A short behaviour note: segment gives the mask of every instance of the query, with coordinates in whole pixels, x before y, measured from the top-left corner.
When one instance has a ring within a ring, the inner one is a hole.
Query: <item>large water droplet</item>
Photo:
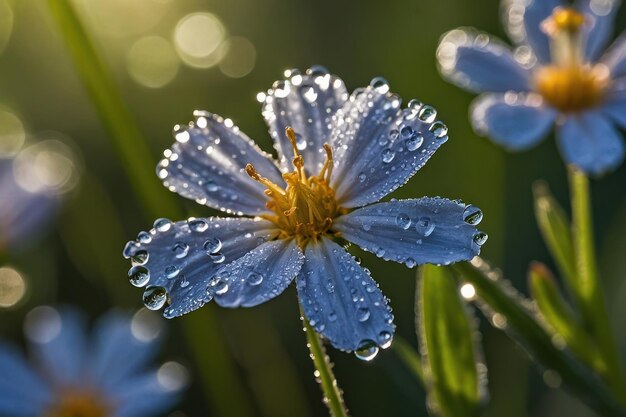
[[[474,206],[470,205],[465,208],[463,215],[463,218],[465,222],[471,225],[477,225],[481,222],[483,218],[483,214],[481,210]]]
[[[191,230],[195,232],[203,232],[207,230],[208,228],[208,223],[205,221],[201,219],[193,219],[188,221],[188,223]]]
[[[164,287],[158,286],[153,286],[146,289],[143,294],[143,302],[146,307],[151,310],[158,310],[162,308],[165,304],[167,300],[167,291]]]
[[[402,137],[402,138],[407,139],[411,137],[415,133],[412,127],[407,125],[401,128],[400,133]]]
[[[424,105],[419,111],[418,118],[422,121],[426,123],[432,123],[435,119],[437,115],[437,113],[436,109],[428,105]]]
[[[179,259],[183,258],[187,255],[189,251],[189,247],[186,243],[182,242],[176,242],[172,249],[173,254],[174,253],[175,257]]]
[[[302,85],[300,88],[300,93],[303,97],[308,103],[314,103],[318,96],[318,94],[313,86],[307,85]]]
[[[410,151],[414,151],[420,148],[423,143],[424,139],[422,135],[418,134],[414,134],[409,138],[405,140],[405,144],[406,148]]]
[[[140,246],[136,241],[128,241],[125,245],[122,253],[125,258],[130,258]]]
[[[382,77],[376,77],[371,80],[370,85],[375,90],[379,93],[384,94],[385,94],[390,91],[388,90],[390,89],[387,80]]]
[[[395,152],[392,150],[388,148],[382,151],[382,158],[383,162],[388,163],[389,163],[393,160],[395,156]]]
[[[319,65],[314,65],[307,69],[306,72],[307,74],[315,77],[316,76],[322,76],[326,75],[330,73],[328,69],[326,67]]]
[[[473,240],[477,245],[481,246],[485,244],[488,239],[488,235],[486,233],[479,231],[473,235]]]
[[[175,277],[179,274],[180,270],[178,266],[174,265],[170,265],[166,267],[164,273],[165,271],[166,278],[171,279]]]
[[[358,359],[366,361],[370,361],[375,358],[379,351],[377,344],[371,340],[367,339],[360,342],[359,346],[355,352],[355,355]]]
[[[152,238],[148,232],[144,231],[143,231],[139,233],[137,239],[143,244],[149,244],[152,240]]]
[[[247,283],[252,286],[257,286],[261,284],[263,282],[264,278],[262,274],[253,271],[249,273],[247,279]]]
[[[448,131],[448,129],[446,125],[440,121],[437,121],[431,125],[429,129],[434,135],[436,138],[440,138],[441,139],[445,137],[447,137]]]
[[[396,223],[398,226],[404,230],[406,230],[410,227],[412,222],[408,214],[404,213],[399,213],[396,217]]]
[[[416,266],[416,262],[413,258],[409,257],[404,261],[405,265],[409,268],[414,268]]]
[[[217,252],[219,253],[216,253],[210,254],[210,257],[214,264],[219,264],[224,262],[225,260],[225,255],[222,255],[224,254]]]
[[[307,147],[307,143],[305,138],[301,135],[297,133],[295,134],[296,138],[296,148],[300,151],[302,151],[306,149]]]
[[[222,247],[222,243],[220,239],[216,237],[213,237],[208,239],[204,242],[203,246],[205,250],[209,255],[217,253]]]
[[[166,232],[170,230],[173,224],[171,220],[164,218],[160,218],[154,221],[153,227],[159,232]]]
[[[149,258],[149,253],[145,250],[141,250],[134,253],[131,257],[131,261],[133,265],[142,265],[146,264]]]
[[[224,279],[219,276],[215,277],[210,281],[209,285],[217,295],[221,295],[225,294],[228,290],[229,288],[228,284],[225,279]]]
[[[391,346],[392,340],[392,335],[390,332],[386,331],[381,331],[378,336],[378,341],[379,343],[381,348],[385,349]]]
[[[430,236],[433,232],[435,228],[435,224],[431,220],[429,217],[421,217],[416,223],[416,224],[415,228],[418,233],[423,236],[426,237]]]
[[[357,311],[358,319],[360,322],[364,322],[368,320],[370,316],[370,310],[367,308],[359,308],[358,313]]]
[[[128,272],[129,280],[132,285],[136,287],[141,287],[145,286],[148,282],[150,278],[150,274],[148,269],[142,266],[133,266]]]

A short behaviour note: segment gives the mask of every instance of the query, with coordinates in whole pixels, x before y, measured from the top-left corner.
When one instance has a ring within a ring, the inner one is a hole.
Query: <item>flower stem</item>
[[[589,331],[595,339],[601,352],[608,366],[605,377],[618,398],[626,398],[626,387],[619,358],[604,299],[597,271],[596,258],[594,247],[593,227],[589,183],[587,176],[581,171],[571,166],[568,170],[571,194],[574,248],[576,259],[577,276],[578,280],[576,290],[582,303],[582,314]]]
[[[319,381],[324,395],[324,402],[328,407],[332,417],[347,417],[348,415],[342,396],[342,392],[338,385],[332,369],[332,364],[318,335],[309,323],[304,314],[301,305],[300,310],[305,332],[307,337],[307,345],[310,351],[310,356],[316,369],[315,376]]]

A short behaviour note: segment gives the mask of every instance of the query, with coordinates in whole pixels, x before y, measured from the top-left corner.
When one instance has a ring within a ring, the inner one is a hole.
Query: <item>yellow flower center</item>
[[[49,410],[45,413],[44,417],[106,417],[112,415],[112,408],[98,396],[91,392],[86,392],[69,390],[62,392],[58,399]]]
[[[265,193],[269,199],[265,206],[275,214],[261,216],[275,223],[281,231],[279,238],[296,238],[299,245],[303,248],[309,240],[318,238],[320,234],[328,233],[332,225],[334,218],[345,211],[337,203],[334,191],[329,184],[333,168],[333,155],[332,150],[328,144],[324,144],[326,159],[318,175],[307,177],[304,168],[304,161],[296,146],[296,138],[294,130],[288,127],[285,132],[292,145],[295,156],[293,162],[294,171],[282,174],[287,186],[284,188],[259,175],[252,164],[246,165],[246,171],[249,176],[267,187]]]
[[[585,23],[585,15],[572,8],[566,7],[556,7],[553,12],[542,24],[542,29],[550,37],[551,45],[552,64],[541,67],[534,72],[534,82],[537,92],[541,94],[547,103],[563,113],[571,113],[594,107],[599,104],[602,100],[610,80],[608,69],[602,64],[592,65],[585,60],[581,29]]]

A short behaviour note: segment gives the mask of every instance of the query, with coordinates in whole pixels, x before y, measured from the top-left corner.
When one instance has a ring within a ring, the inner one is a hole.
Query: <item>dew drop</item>
[[[488,236],[486,233],[479,231],[473,235],[473,240],[477,245],[481,246],[486,243],[487,239],[488,241]]]
[[[306,73],[314,77],[318,76],[322,76],[326,75],[330,73],[328,69],[326,67],[319,65],[314,65],[307,69]]]
[[[152,238],[148,232],[143,231],[139,233],[137,239],[143,244],[149,244],[152,240]]]
[[[178,242],[173,246],[172,251],[177,259],[179,259],[183,258],[187,255],[189,251],[189,247],[186,243],[182,242]]]
[[[386,331],[381,331],[378,336],[378,341],[380,345],[381,348],[385,349],[391,346],[392,340],[392,336],[390,332]]]
[[[213,193],[219,190],[219,186],[213,181],[211,180],[209,180],[205,182],[204,187],[205,190],[210,193]]]
[[[367,178],[365,173],[360,173],[358,176],[359,183],[360,181],[361,183],[365,181],[366,179]]]
[[[213,253],[209,255],[214,264],[219,264],[224,262],[225,260],[225,255],[224,255],[221,253]]]
[[[390,91],[388,90],[390,89],[387,80],[382,77],[376,77],[371,80],[370,85],[374,90],[381,94],[385,94]]]
[[[328,314],[328,320],[331,322],[335,322],[337,320],[337,316],[336,312],[332,311]]]
[[[305,150],[307,147],[307,143],[303,136],[297,133],[295,134],[296,138],[296,148],[301,151]]]
[[[134,254],[136,250],[140,245],[135,241],[128,241],[125,245],[122,253],[125,258],[129,258]]]
[[[180,270],[176,265],[170,265],[166,267],[164,273],[165,271],[166,278],[171,279],[175,277],[179,274]]]
[[[416,223],[415,229],[421,236],[426,237],[430,236],[433,232],[435,228],[435,224],[431,220],[429,217],[421,217]]]
[[[146,285],[150,279],[150,274],[148,269],[142,266],[133,266],[128,272],[129,280],[132,285],[136,287],[142,287]]]
[[[212,279],[209,284],[210,286],[217,295],[221,295],[225,294],[228,290],[229,288],[228,284],[225,280],[218,276]]]
[[[367,308],[359,308],[357,315],[358,315],[358,319],[360,322],[364,322],[368,320],[370,316],[370,310]]]
[[[423,136],[418,134],[414,134],[409,138],[405,140],[405,144],[406,148],[410,151],[414,151],[420,148],[424,141]]]
[[[410,228],[412,222],[408,214],[403,213],[399,213],[396,217],[396,223],[398,226],[404,230],[406,230]]]
[[[195,232],[203,232],[207,230],[208,228],[208,223],[205,221],[201,219],[193,219],[188,222],[190,229]]]
[[[149,253],[145,250],[140,250],[131,256],[131,261],[133,265],[142,265],[146,264],[149,258]]]
[[[209,255],[217,253],[222,247],[222,243],[220,239],[216,237],[213,237],[208,239],[204,242],[203,246],[205,250]]]
[[[400,133],[402,137],[402,138],[407,139],[414,135],[414,131],[412,127],[407,125],[401,128]]]
[[[264,278],[262,274],[255,272],[250,272],[247,278],[247,283],[252,286],[257,286],[261,284],[263,282]]]
[[[404,263],[409,268],[414,268],[416,265],[416,261],[412,258],[410,257],[406,259]]]
[[[164,218],[159,218],[154,222],[153,227],[159,232],[166,232],[170,230],[173,224],[171,220]]]
[[[474,206],[470,205],[465,208],[463,215],[463,218],[465,222],[471,225],[477,225],[481,222],[483,218],[483,214],[481,210]]]
[[[418,114],[418,118],[422,121],[426,123],[432,123],[435,119],[437,115],[437,113],[436,109],[428,105],[424,105],[420,110]]]
[[[164,306],[167,300],[167,291],[164,287],[158,286],[153,286],[146,289],[143,294],[143,302],[146,307],[151,310],[158,310]]]
[[[445,137],[447,137],[448,131],[448,129],[446,125],[440,121],[437,121],[431,125],[429,129],[434,135],[436,138],[440,138],[441,139]]]
[[[360,342],[359,346],[355,352],[355,356],[359,359],[365,361],[370,361],[374,359],[378,353],[379,349],[376,343],[371,340],[367,339]]]
[[[392,140],[392,141],[397,139],[400,133],[397,129],[391,129],[388,135],[390,140]]]
[[[299,90],[300,90],[300,93],[303,97],[308,103],[314,103],[318,96],[318,94],[315,89],[315,88],[309,85],[302,85]]]
[[[383,162],[388,163],[389,163],[393,160],[395,156],[395,152],[392,150],[388,148],[382,151],[382,158]]]

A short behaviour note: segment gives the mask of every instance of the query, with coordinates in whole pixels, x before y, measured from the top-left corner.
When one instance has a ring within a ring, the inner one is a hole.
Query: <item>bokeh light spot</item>
[[[222,44],[219,48],[225,48],[224,56],[219,65],[221,72],[227,76],[234,78],[240,78],[245,76],[253,70],[256,62],[256,50],[253,44],[247,39],[243,37],[231,37]]]
[[[163,364],[159,369],[157,373],[157,379],[160,385],[167,391],[177,391],[183,388],[187,385],[189,377],[187,369],[177,362],[170,361]]]
[[[34,342],[42,344],[48,343],[54,339],[60,334],[62,327],[62,321],[59,312],[55,309],[49,306],[41,306],[33,309],[26,315],[24,323],[25,333],[28,339]]]
[[[25,142],[25,132],[23,124],[16,115],[9,111],[0,109],[0,157],[11,156],[17,153]]]
[[[46,190],[53,190],[57,192],[64,192],[70,189],[75,185],[77,180],[76,169],[74,162],[72,153],[68,146],[57,140],[45,140],[28,147],[21,151],[14,161],[13,169],[16,182],[25,190],[31,192],[40,192]]]
[[[10,267],[0,267],[0,307],[5,308],[13,307],[21,301],[26,293],[26,281],[22,275],[16,270]]]
[[[151,311],[146,308],[142,308],[134,314],[131,323],[131,331],[134,337],[138,340],[145,343],[151,342],[158,337],[162,330],[162,319],[160,315]]]
[[[219,47],[226,35],[226,31],[220,20],[214,14],[203,12],[196,12],[188,15],[182,18],[178,23],[174,31],[174,44],[179,55],[184,62],[192,67],[203,68],[208,68],[217,64],[223,56]]]
[[[145,36],[136,41],[129,50],[127,56],[127,68],[132,78],[141,85],[152,88],[158,88],[165,85],[174,79],[180,67],[180,62],[172,45],[167,39],[157,36]]]

